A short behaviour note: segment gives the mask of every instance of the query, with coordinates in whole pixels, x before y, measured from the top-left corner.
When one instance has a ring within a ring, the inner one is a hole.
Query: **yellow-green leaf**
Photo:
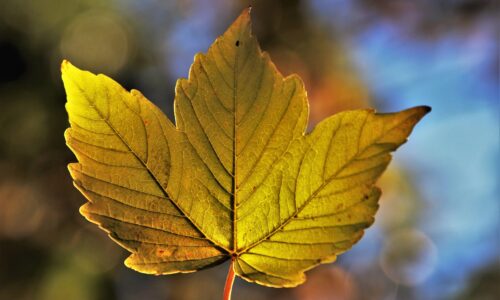
[[[296,286],[305,280],[304,272],[320,263],[330,262],[360,239],[364,231],[373,221],[381,192],[373,185],[391,160],[390,153],[404,143],[414,126],[430,109],[422,106],[391,114],[378,114],[371,110],[358,110],[339,113],[323,121],[309,134],[305,134],[308,115],[308,103],[303,83],[297,75],[283,78],[251,34],[249,10],[245,10],[223,35],[216,40],[207,53],[196,55],[187,79],[180,79],[176,86],[175,111],[176,125],[172,124],[161,111],[136,90],[128,92],[110,78],[80,70],[65,61],[62,66],[62,75],[68,99],[66,106],[71,126],[65,133],[67,143],[78,159],[78,163],[70,164],[69,169],[75,185],[90,200],[79,210],[86,218],[108,232],[111,238],[132,253],[126,261],[126,265],[142,273],[163,274],[194,271],[232,259],[235,273],[246,280],[269,286],[280,287]]]

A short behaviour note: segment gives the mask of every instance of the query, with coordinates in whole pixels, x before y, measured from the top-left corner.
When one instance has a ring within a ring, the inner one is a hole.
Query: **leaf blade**
[[[203,235],[169,197],[166,191],[170,169],[170,161],[169,140],[175,140],[177,134],[173,126],[158,109],[137,91],[127,92],[112,80],[102,75],[97,76],[80,70],[65,61],[62,67],[63,79],[68,96],[67,109],[71,126],[65,133],[66,143],[77,157],[79,162],[68,166],[76,186],[89,201],[79,209],[82,215],[108,232],[111,238],[128,250],[133,253],[126,261],[127,266],[142,272],[155,273],[189,272],[225,259],[225,254]],[[157,253],[170,253],[169,259],[176,253],[186,255],[186,249],[195,246],[199,248],[190,256],[199,258],[197,264],[169,263],[166,257]],[[153,260],[159,257],[164,258],[163,262]],[[159,267],[152,272],[151,266],[155,265]]]
[[[128,92],[108,77],[81,71],[63,62],[63,79],[68,96],[67,108],[71,126],[65,134],[68,145],[80,161],[69,166],[75,185],[90,202],[81,207],[82,215],[106,231],[112,239],[132,253],[125,263],[130,267],[147,274],[168,274],[178,272],[190,272],[217,264],[232,257],[236,274],[246,280],[273,287],[293,287],[305,281],[304,272],[321,263],[332,262],[361,238],[365,229],[373,223],[381,191],[374,185],[391,160],[391,153],[404,143],[415,125],[430,109],[426,107],[417,107],[393,114],[376,114],[372,109],[342,112],[323,121],[309,134],[305,134],[308,115],[308,104],[304,85],[298,76],[282,76],[251,34],[249,10],[245,10],[223,35],[216,40],[206,54],[197,54],[187,79],[177,80],[174,106],[176,122],[175,126],[151,103],[137,91]]]
[[[278,211],[293,198],[294,208],[286,216],[259,218],[259,209],[253,209],[251,214],[247,216],[248,227],[264,228],[269,222],[274,222],[274,227],[258,237],[254,233],[252,242],[240,251],[241,255],[237,259],[246,259],[245,263],[269,274],[280,275],[282,286],[296,286],[304,281],[303,272],[322,262],[330,262],[339,254],[347,250],[362,236],[363,230],[372,224],[374,215],[378,207],[377,202],[381,192],[373,185],[385,169],[391,158],[389,153],[405,142],[413,127],[429,110],[427,107],[417,107],[399,113],[389,114],[376,114],[372,111],[355,111],[340,113],[320,123],[312,132],[290,149],[291,155],[275,168],[274,179],[268,184],[274,187],[275,204],[274,211]],[[265,285],[274,286],[272,282],[263,281],[264,275],[254,271],[248,277],[241,268],[235,272],[243,278]],[[288,256],[287,275],[292,276],[286,281],[284,275],[279,273],[283,267],[275,261],[284,251]],[[300,249],[314,244],[318,245],[314,249],[323,251],[310,252],[309,262],[293,263],[294,259],[301,259],[304,252]],[[384,148],[384,152],[366,157],[365,152],[372,148],[391,143],[391,147]],[[265,195],[270,198],[270,190],[255,191],[255,198],[259,199]],[[289,243],[286,252],[282,245],[277,246],[276,241]],[[282,177],[291,178],[295,177],[295,181],[283,183]],[[280,192],[286,185],[293,193]],[[329,243],[331,247],[328,255],[325,249]],[[252,261],[248,262],[247,254],[252,254]],[[256,220],[263,220],[260,226]],[[259,259],[253,257],[258,252]],[[249,202],[250,207],[256,207]]]
[[[237,229],[238,205],[248,199],[252,192],[252,187],[264,181],[270,167],[285,151],[293,139],[300,137],[306,129],[308,113],[308,105],[304,85],[298,76],[283,77],[272,63],[268,55],[261,51],[255,38],[251,34],[251,28],[249,10],[245,10],[227,31],[215,41],[206,54],[197,54],[189,73],[189,78],[179,80],[176,85],[175,114],[178,129],[186,133],[187,139],[216,179],[215,185],[222,187],[226,194],[224,199],[232,208],[232,226],[226,240],[221,239],[221,243],[233,251],[237,249],[241,238]],[[185,190],[194,190],[193,186],[186,186]]]

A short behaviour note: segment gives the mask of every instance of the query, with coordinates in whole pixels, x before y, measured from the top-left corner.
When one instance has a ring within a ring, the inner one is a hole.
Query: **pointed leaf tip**
[[[407,109],[408,111],[413,110],[418,111],[424,114],[424,115],[430,112],[433,109],[429,106],[425,105],[420,105],[422,106],[418,106]]]
[[[422,105],[424,106],[419,106],[412,108],[408,109],[411,110],[417,110],[418,112],[418,118],[419,120],[432,111],[432,108],[430,106]]]
[[[249,24],[246,26],[250,25],[251,21],[251,6],[248,7],[244,9],[243,10],[239,16],[233,23],[232,27],[237,24]]]
[[[242,13],[240,14],[243,15],[248,15],[246,16],[250,17],[252,9],[252,5],[249,5],[247,8],[243,9]]]
[[[63,59],[61,63],[60,70],[61,68],[61,72],[63,72],[65,68],[69,65],[70,65],[70,62],[68,60],[64,59]]]
[[[75,71],[79,71],[83,72],[82,70],[76,67],[69,61],[65,59],[61,62],[61,73],[63,77],[67,76],[71,76],[68,74],[71,73]]]

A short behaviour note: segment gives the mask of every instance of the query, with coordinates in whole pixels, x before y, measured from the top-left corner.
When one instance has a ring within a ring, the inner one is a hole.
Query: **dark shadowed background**
[[[307,273],[309,281],[295,289],[266,288],[237,279],[233,294],[235,299],[326,299],[355,300],[500,299],[499,116],[499,57],[497,24],[498,6],[487,0],[315,0],[311,1],[157,0],[0,0],[0,299],[84,300],[103,299],[221,299],[227,264],[192,274],[154,277],[136,273],[122,265],[127,253],[79,215],[78,208],[85,200],[72,185],[65,165],[76,160],[64,143],[63,132],[68,125],[59,67],[64,57],[79,67],[108,74],[127,88],[139,89],[171,117],[175,79],[186,76],[195,53],[206,50],[248,4],[253,4],[254,32],[284,74],[299,73],[306,84],[311,104],[311,126],[330,114],[350,108],[372,107],[389,112],[417,105],[430,105],[434,110],[416,128],[409,142],[398,151],[392,164],[379,183],[384,192],[375,224],[351,251],[339,257],[338,263],[319,267]]]

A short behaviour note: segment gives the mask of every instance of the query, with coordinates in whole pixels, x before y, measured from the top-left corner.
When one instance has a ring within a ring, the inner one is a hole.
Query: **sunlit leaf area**
[[[67,147],[63,134],[69,123],[65,107],[66,97],[61,79],[61,63],[65,58],[81,69],[107,74],[126,88],[139,90],[172,120],[176,78],[187,78],[195,53],[207,51],[210,45],[248,5],[252,5],[253,32],[283,75],[298,74],[304,82],[310,104],[309,131],[328,116],[346,110],[371,107],[380,112],[393,112],[420,105],[432,106],[432,112],[414,130],[407,144],[396,152],[392,162],[377,184],[383,191],[374,223],[354,247],[331,264],[325,264],[307,272],[307,282],[293,288],[273,288],[252,284],[239,278],[234,283],[233,299],[442,300],[499,299],[500,263],[499,143],[500,101],[498,91],[499,73],[498,38],[493,0],[379,0],[281,0],[277,1],[183,0],[167,1],[101,0],[1,0],[0,5],[0,299],[121,299],[220,299],[229,262],[196,273],[155,276],[138,273],[126,267],[123,262],[131,254],[110,240],[105,233],[86,221],[77,210],[87,201],[73,186],[66,166],[77,159]]]

